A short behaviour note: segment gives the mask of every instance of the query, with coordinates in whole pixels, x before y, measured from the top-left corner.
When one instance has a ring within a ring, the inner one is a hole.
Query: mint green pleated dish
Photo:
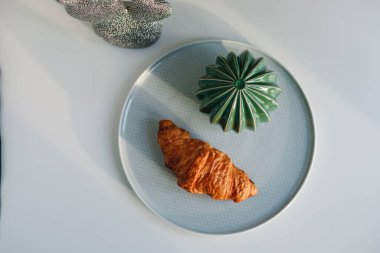
[[[262,57],[255,59],[250,51],[246,50],[237,56],[234,51],[229,53],[226,57],[222,56],[217,56],[215,64],[209,65],[205,68],[207,74],[198,81],[199,87],[196,95],[202,102],[199,110],[210,114],[210,122],[213,124],[219,123],[224,131],[228,131],[233,130],[239,133],[245,128],[255,130],[258,122],[268,122],[270,119],[269,113],[278,108],[278,104],[275,99],[281,94],[281,89],[276,83],[277,73],[267,69],[266,60]]]

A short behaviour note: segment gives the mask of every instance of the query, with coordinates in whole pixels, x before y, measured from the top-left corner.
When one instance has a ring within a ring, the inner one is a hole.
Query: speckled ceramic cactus
[[[163,0],[133,0],[129,1],[115,0],[59,0],[65,7],[68,14],[80,20],[92,23],[93,28],[98,35],[102,37],[110,43],[118,46],[132,48],[138,48],[150,46],[160,38],[163,26],[162,20],[170,16],[172,12],[170,4]]]
[[[218,56],[214,65],[210,65],[206,67],[206,75],[199,80],[199,88],[195,95],[201,100],[200,111],[210,114],[210,121],[214,124],[219,123],[225,131],[233,130],[240,133],[244,128],[255,130],[258,122],[265,122],[270,121],[269,112],[279,107],[276,100],[282,90],[276,85],[276,73],[268,70],[264,58],[255,59],[250,52],[246,50],[238,56],[232,51],[226,57]]]

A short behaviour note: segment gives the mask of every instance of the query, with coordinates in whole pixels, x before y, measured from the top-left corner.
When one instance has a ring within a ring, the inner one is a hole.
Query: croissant
[[[197,139],[192,139],[187,131],[177,127],[171,120],[163,120],[159,122],[158,142],[164,155],[165,166],[172,170],[177,175],[177,182],[180,187],[191,193],[200,194],[209,194],[213,199],[222,200],[232,199],[235,202],[240,202],[255,195],[258,189],[245,172],[236,167],[231,161],[228,155],[214,148],[209,144]]]

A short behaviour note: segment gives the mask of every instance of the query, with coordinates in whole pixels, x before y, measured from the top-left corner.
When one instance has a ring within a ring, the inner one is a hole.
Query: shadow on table
[[[167,34],[170,41],[162,39],[150,48],[135,50],[119,48],[108,44],[91,31],[87,31],[87,25],[68,16],[61,5],[54,2],[49,4],[56,4],[56,10],[53,6],[54,13],[43,13],[45,2],[33,3],[33,8],[27,4],[19,1],[8,1],[7,8],[13,13],[18,13],[18,16],[10,14],[5,17],[7,29],[29,54],[31,59],[38,63],[56,82],[51,85],[59,84],[67,94],[72,126],[81,145],[97,164],[113,179],[130,189],[132,189],[124,174],[120,161],[117,141],[120,112],[126,96],[131,86],[146,66],[165,51],[171,49],[181,44],[200,39],[216,38],[226,34],[232,39],[245,40],[238,32],[223,20],[206,10],[195,5],[173,2],[174,15],[167,21],[173,23],[167,25],[163,35]],[[186,27],[176,27],[175,23],[186,24],[188,28],[200,29],[200,33],[206,33],[197,37],[186,35]],[[157,127],[156,121],[149,121],[144,124],[149,124],[153,137],[153,129]],[[130,59],[144,59],[137,64]],[[129,74],[122,75],[126,68],[128,65]],[[104,71],[104,65],[109,69],[112,65],[112,71]],[[159,162],[161,158],[156,157],[156,162]],[[103,142],[107,145],[99,145]],[[112,97],[113,99],[102,99]],[[204,23],[203,27],[199,26]]]

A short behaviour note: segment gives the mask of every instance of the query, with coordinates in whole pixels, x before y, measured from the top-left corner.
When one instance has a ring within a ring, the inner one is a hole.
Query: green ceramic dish
[[[216,60],[216,64],[206,66],[206,75],[199,80],[199,88],[195,95],[201,100],[200,111],[210,114],[210,122],[213,124],[219,123],[225,131],[233,130],[239,133],[245,128],[255,130],[258,122],[268,122],[270,119],[269,112],[279,108],[276,99],[282,91],[276,84],[276,73],[271,71],[267,70],[265,59],[261,58],[255,59],[247,49],[238,56],[233,52],[228,53],[227,57],[218,56]]]

